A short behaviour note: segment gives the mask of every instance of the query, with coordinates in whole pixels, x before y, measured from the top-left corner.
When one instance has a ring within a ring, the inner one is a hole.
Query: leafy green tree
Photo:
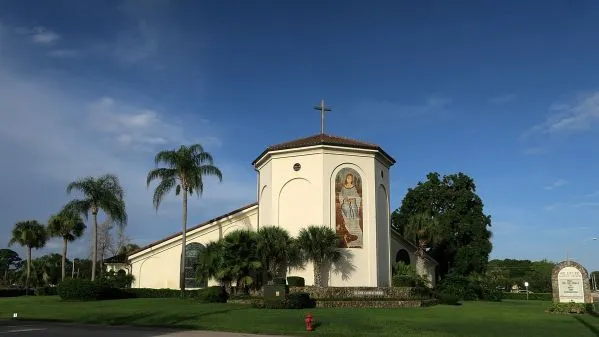
[[[57,214],[51,216],[48,222],[47,228],[49,236],[62,238],[63,242],[63,250],[61,262],[61,279],[65,280],[66,268],[67,250],[68,242],[72,242],[81,237],[83,234],[86,227],[79,214],[71,209],[64,208]]]
[[[262,265],[266,274],[266,279],[271,279],[275,277],[284,277],[285,272],[289,264],[294,262],[294,252],[295,246],[293,240],[288,231],[280,227],[274,226],[261,227],[257,232],[257,250],[260,256]]]
[[[416,253],[417,260],[416,267],[417,272],[421,275],[426,274],[425,259],[426,250],[437,243],[442,241],[442,233],[440,230],[438,220],[427,211],[420,213],[412,214],[408,219],[404,232],[405,237],[409,240],[415,243],[417,248]]]
[[[392,227],[405,236],[409,221],[416,214],[427,213],[435,218],[438,223],[438,233],[442,233],[442,238],[432,245],[428,253],[439,262],[439,273],[441,277],[450,272],[465,275],[484,272],[488,261],[488,257],[492,249],[490,228],[491,224],[491,217],[483,213],[483,203],[481,199],[476,193],[476,187],[473,179],[462,173],[448,175],[441,177],[437,172],[427,174],[427,181],[418,183],[414,188],[409,188],[400,208],[394,211],[392,215]]]
[[[314,285],[318,287],[326,286],[322,281],[322,271],[326,263],[336,263],[341,257],[341,253],[337,247],[338,239],[336,232],[330,228],[323,226],[308,226],[308,227],[301,229],[297,239],[297,243],[301,248],[303,260],[312,262],[314,270]]]
[[[0,271],[3,276],[3,284],[7,285],[9,284],[8,279],[9,270],[13,270],[19,268],[22,260],[16,252],[12,250],[8,249],[0,249]]]
[[[31,271],[32,249],[39,249],[45,246],[47,239],[47,233],[45,227],[36,220],[29,220],[16,223],[12,231],[12,235],[8,245],[11,246],[15,244],[18,244],[28,249],[27,263],[26,280],[25,284],[27,289],[29,288],[29,284]]]
[[[140,246],[136,244],[130,243],[121,247],[119,251],[116,253],[121,254],[129,254],[134,251],[140,249]]]
[[[214,165],[212,154],[204,151],[203,147],[199,144],[194,144],[190,146],[181,145],[178,149],[163,151],[156,154],[154,159],[157,167],[160,163],[164,163],[167,167],[151,169],[147,176],[147,186],[149,187],[152,181],[156,180],[160,181],[154,191],[153,200],[154,207],[158,210],[160,204],[167,194],[174,189],[176,195],[182,194],[183,204],[182,235],[182,239],[180,264],[180,281],[181,297],[185,297],[185,260],[188,194],[191,195],[195,192],[199,197],[203,192],[204,186],[203,177],[208,176],[215,176],[222,182],[222,174],[219,168]]]
[[[112,174],[105,174],[96,178],[92,177],[86,177],[72,182],[68,185],[66,190],[69,195],[74,190],[82,193],[82,198],[73,200],[65,207],[77,213],[83,214],[87,218],[91,212],[93,221],[93,253],[91,275],[91,280],[95,280],[96,271],[98,245],[98,214],[101,210],[115,223],[120,227],[127,225],[127,215],[124,197],[124,191],[120,184],[118,177]]]
[[[62,255],[55,253],[51,253],[39,257],[33,260],[32,262],[31,285],[36,287],[48,285],[55,285],[59,283],[61,278]]]
[[[524,282],[529,282],[529,291],[538,292],[543,292],[547,293],[552,292],[552,284],[551,280],[553,267],[557,263],[547,260],[535,261],[510,259],[498,260],[496,259],[489,261],[487,270],[501,271],[503,276],[502,283],[502,288],[507,291],[511,291],[512,286],[524,287]]]

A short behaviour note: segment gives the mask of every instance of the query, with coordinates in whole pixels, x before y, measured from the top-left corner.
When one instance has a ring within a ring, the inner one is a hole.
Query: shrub
[[[133,283],[134,279],[133,275],[128,275],[124,270],[120,270],[117,272],[111,271],[103,273],[99,279],[115,288],[130,288],[132,283]]]
[[[274,278],[273,279],[273,284],[276,285],[286,285],[286,279],[281,277],[276,277]]]
[[[392,285],[395,287],[426,287],[428,284],[428,280],[418,274],[414,266],[412,265],[406,265],[402,262],[398,262],[394,268],[395,274],[392,279]]]
[[[457,295],[451,294],[441,293],[437,295],[440,304],[453,305],[458,305],[459,303],[459,298]]]
[[[252,300],[251,304],[253,308],[270,309],[292,309],[315,308],[316,302],[312,299],[311,299],[308,293],[298,292],[300,293],[293,293],[288,295],[286,299],[282,300],[267,299],[263,300]]]
[[[250,294],[244,293],[241,293],[237,294],[230,294],[228,299],[231,300],[249,300],[257,298],[257,296],[253,296]]]
[[[0,288],[0,297],[15,297],[22,296],[26,295],[26,289],[22,288]]]
[[[295,276],[291,276],[287,277],[287,284],[290,286],[300,287],[304,287],[305,285],[305,281],[303,277]]]
[[[57,293],[63,300],[76,301],[84,301],[103,300],[128,298],[132,297],[130,294],[119,289],[112,287],[102,280],[94,281],[83,279],[68,279],[61,282],[57,287]]]
[[[38,296],[53,296],[57,295],[57,291],[56,287],[42,286],[43,287],[39,287],[35,288],[35,295]]]
[[[99,283],[88,280],[82,279],[68,279],[62,281],[57,287],[57,292],[61,299],[66,300],[80,300],[82,301],[99,300],[102,292],[101,287]]]
[[[578,303],[571,302],[567,303],[554,303],[545,311],[555,313],[570,313],[581,314],[593,311],[593,306],[589,303]]]
[[[438,293],[457,296],[460,300],[471,301],[475,300],[496,301],[500,301],[503,297],[503,293],[494,283],[489,281],[485,278],[478,278],[474,276],[470,278],[465,276],[453,274],[449,274],[440,283],[437,289]]]
[[[226,303],[228,298],[228,294],[224,287],[217,286],[214,286],[198,290],[198,299],[203,302],[220,303]]]
[[[139,298],[169,298],[180,297],[180,290],[164,288],[165,289],[141,288],[130,288],[126,289],[121,290],[128,294],[132,297]],[[186,290],[186,298],[193,298],[197,297],[197,290]]]
[[[553,300],[553,294],[551,293],[529,293],[528,295],[528,299],[530,300],[551,301]],[[525,293],[503,293],[503,298],[505,299],[520,300],[526,300],[527,298],[527,294]]]

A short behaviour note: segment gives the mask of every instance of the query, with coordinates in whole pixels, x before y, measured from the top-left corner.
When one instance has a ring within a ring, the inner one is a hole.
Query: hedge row
[[[26,289],[22,288],[0,288],[0,297],[15,297],[22,296],[26,295]]]
[[[101,281],[94,281],[79,279],[70,279],[61,282],[57,288],[58,294],[63,300],[78,301],[109,300],[114,299],[137,298],[171,298],[180,296],[180,291],[172,289],[120,288],[113,287]],[[210,287],[202,289],[186,291],[185,297],[198,300],[204,302],[226,302],[229,296],[223,287]]]
[[[553,300],[552,293],[529,293],[528,295],[528,299],[530,300],[551,301]],[[527,298],[527,294],[525,293],[503,293],[502,295],[503,299],[520,300],[526,300]]]
[[[305,285],[305,280],[303,277],[295,276],[291,276],[287,277],[287,283],[289,286],[298,287],[304,287]]]

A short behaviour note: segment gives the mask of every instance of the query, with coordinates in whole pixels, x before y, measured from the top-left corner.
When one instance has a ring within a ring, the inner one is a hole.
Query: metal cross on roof
[[[314,107],[315,110],[319,110],[321,113],[321,134],[324,134],[324,116],[325,112],[329,112],[333,110],[332,109],[328,107],[325,106],[324,101],[322,99],[320,105]]]

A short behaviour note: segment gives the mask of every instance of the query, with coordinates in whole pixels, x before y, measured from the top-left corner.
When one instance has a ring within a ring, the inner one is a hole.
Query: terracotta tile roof
[[[187,228],[187,233],[194,230],[207,225],[211,223],[233,215],[237,213],[257,205],[259,203],[254,202],[225,214],[218,217],[214,218],[192,227]],[[145,246],[131,252],[127,256],[127,257],[140,252],[147,249],[172,239],[182,234],[182,232],[178,232],[160,240],[151,243]]]
[[[339,146],[344,147],[368,149],[376,150],[380,152],[392,162],[395,163],[395,160],[389,155],[378,145],[348,138],[323,134],[315,135],[286,142],[270,146],[257,157],[252,163],[253,165],[268,152],[272,151],[289,149],[298,148],[321,145]]]
[[[127,261],[127,255],[125,254],[118,254],[104,260],[104,263],[126,263]]]

